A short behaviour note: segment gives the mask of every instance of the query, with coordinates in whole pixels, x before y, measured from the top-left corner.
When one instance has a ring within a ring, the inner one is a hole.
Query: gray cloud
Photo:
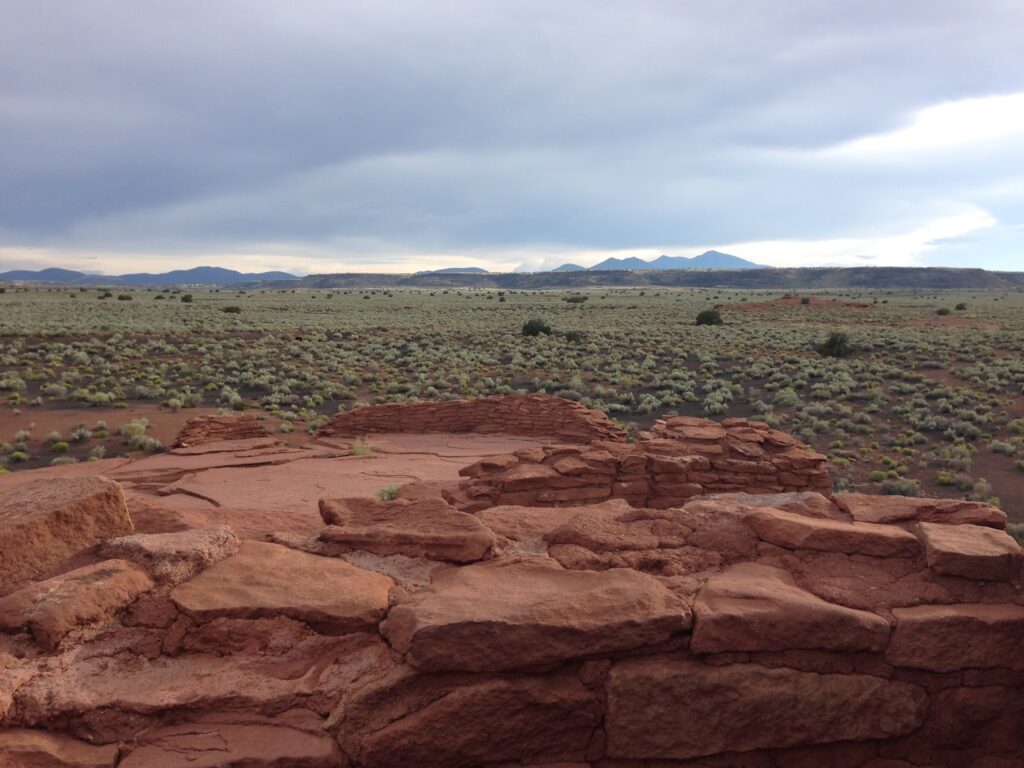
[[[1023,6],[1015,2],[707,2],[374,2],[80,2],[56,5],[25,1],[6,4],[0,51],[0,246],[38,246],[62,250],[231,253],[269,243],[343,260],[431,251],[457,254],[537,247],[591,251],[773,240],[818,240],[906,232],[960,207],[983,207],[1000,222],[1000,236],[974,238],[979,249],[998,241],[992,264],[1002,265],[1024,220],[1024,192],[1013,183],[1024,149],[1021,136],[945,152],[885,160],[835,157],[826,150],[859,137],[899,129],[920,109],[946,101],[1024,91]]]

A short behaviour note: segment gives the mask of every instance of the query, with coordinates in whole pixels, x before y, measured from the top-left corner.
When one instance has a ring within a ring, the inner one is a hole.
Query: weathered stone
[[[886,660],[893,665],[944,672],[975,668],[1003,668],[1024,672],[1024,606],[1008,604],[956,604],[952,605],[928,605],[893,609],[896,625],[886,653]]]
[[[386,576],[359,568],[339,559],[308,554],[275,544],[245,541],[237,554],[212,566],[194,579],[175,588],[170,595],[180,609],[197,621],[204,622],[220,617],[253,619],[280,615],[296,619],[333,633],[371,630],[383,616],[388,604],[388,593],[393,581]]]
[[[928,566],[937,573],[980,580],[1008,580],[1020,571],[1022,552],[1017,542],[1004,531],[979,525],[947,525],[931,523],[920,523],[917,530],[924,545]]]
[[[269,433],[265,426],[252,415],[204,415],[189,419],[179,432],[173,447],[177,449],[224,441],[236,441],[256,439],[269,437]]]
[[[431,586],[394,607],[380,629],[389,642],[419,669],[491,671],[531,667],[571,658],[655,645],[690,624],[690,613],[670,591],[649,576],[630,570],[611,570],[602,572],[566,571],[544,557],[522,561],[486,563],[448,571],[437,576]]]
[[[775,509],[759,508],[750,511],[742,519],[763,541],[791,549],[805,549],[882,557],[915,557],[920,551],[920,544],[913,534],[898,527],[866,523],[849,523],[833,520],[810,518],[802,515]]]
[[[339,720],[339,741],[359,765],[368,768],[395,768],[402,765],[423,768],[467,768],[506,761],[536,763],[583,760],[594,733],[601,720],[601,708],[594,694],[573,674],[495,678],[475,676],[386,677],[346,692],[333,718]]]
[[[322,518],[330,525],[319,535],[322,540],[381,555],[399,555],[457,562],[473,562],[486,556],[495,543],[494,534],[477,517],[457,510],[441,498],[411,501],[399,500],[388,502],[363,499],[320,500],[319,506]]]
[[[185,654],[172,658],[162,656],[149,660],[131,653],[112,656],[85,656],[56,675],[38,675],[15,691],[14,716],[6,725],[67,728],[70,723],[74,732],[92,742],[104,744],[128,739],[139,731],[139,723],[149,723],[167,713],[193,713],[228,711],[276,713],[301,705],[313,696],[336,696],[356,677],[381,661],[386,644],[366,633],[342,638],[322,638],[318,646],[296,648],[282,657]]]
[[[130,534],[133,528],[120,487],[117,483],[102,477],[52,478],[28,482],[0,492],[0,594],[27,581],[38,578],[74,554],[111,537]]]
[[[814,491],[784,493],[748,493],[744,492],[711,494],[703,497],[703,500],[751,508],[768,507],[800,515],[804,517],[843,520],[847,518],[826,496]]]
[[[994,506],[981,502],[952,499],[932,499],[898,496],[881,496],[857,493],[842,493],[835,496],[836,504],[856,521],[884,524],[904,522],[929,522],[953,525],[972,524],[1002,529],[1006,527],[1006,514]]]
[[[821,649],[841,651],[882,651],[889,638],[889,624],[878,615],[829,603],[799,587],[787,572],[777,568],[744,562],[710,578],[700,592],[694,605],[695,624],[691,649],[699,653],[713,653],[747,651],[779,651],[793,649]]]
[[[117,745],[97,746],[62,735],[37,730],[12,728],[0,730],[0,766],[7,768],[113,768],[117,762],[118,754]]]
[[[860,674],[819,674],[748,664],[714,667],[683,659],[654,657],[620,661],[612,667],[608,683],[608,711],[606,722],[609,757],[621,759],[682,759],[722,753],[847,741],[887,739],[911,733],[923,724],[929,699],[918,686]]]
[[[119,768],[234,768],[239,765],[248,768],[338,768],[347,764],[336,742],[326,734],[316,732],[314,723],[302,723],[303,729],[285,722],[280,723],[253,718],[257,722],[223,723],[205,721],[165,726],[143,735],[145,743],[134,750],[119,764]]]
[[[55,648],[68,633],[77,628],[108,618],[155,586],[146,571],[133,563],[123,560],[108,560],[73,570],[45,581],[34,583],[0,599],[0,629],[9,631],[27,627],[37,642],[49,649]]]
[[[238,538],[227,524],[212,527],[157,534],[136,534],[109,540],[101,547],[101,552],[105,557],[127,559],[144,566],[159,584],[178,584],[191,578],[212,564],[236,553],[239,547]]]

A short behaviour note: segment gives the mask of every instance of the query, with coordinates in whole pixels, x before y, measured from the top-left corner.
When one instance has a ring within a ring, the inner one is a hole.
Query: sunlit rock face
[[[825,459],[785,434],[755,422],[668,418],[630,443],[591,412],[552,398],[491,398],[458,406],[460,421],[433,416],[427,403],[384,430],[377,407],[347,423],[300,446],[285,446],[221,417],[214,428],[197,423],[170,453],[108,468],[114,479],[25,472],[0,479],[1,560],[0,619],[0,765],[155,768],[252,766],[666,768],[963,768],[1024,766],[1024,599],[1021,554],[998,509],[973,502],[832,494]],[[548,425],[548,413],[571,414],[581,433],[572,440]],[[373,450],[353,450],[357,437]]]

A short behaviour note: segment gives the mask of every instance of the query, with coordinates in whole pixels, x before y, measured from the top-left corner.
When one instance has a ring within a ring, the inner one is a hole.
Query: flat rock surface
[[[847,516],[834,504],[822,494],[811,491],[770,494],[730,493],[714,494],[702,497],[707,500],[750,507],[769,507],[811,518],[846,520]]]
[[[282,657],[189,653],[174,657],[161,656],[152,660],[133,654],[80,657],[59,675],[37,676],[17,689],[11,718],[3,725],[50,727],[89,719],[95,712],[107,712],[111,717],[84,728],[95,743],[111,743],[135,735],[139,716],[155,717],[167,712],[188,712],[194,715],[206,712],[279,712],[299,705],[317,691],[343,685],[367,667],[380,662],[382,642],[367,635],[341,639],[331,650],[298,648]]]
[[[657,644],[690,625],[689,611],[673,594],[653,578],[634,571],[622,569],[599,572],[566,571],[545,558],[479,564],[446,571],[436,576],[430,587],[411,596],[391,610],[381,630],[390,643],[420,669],[491,671],[529,667],[581,656]]]
[[[126,560],[106,560],[95,564],[82,567],[41,582],[34,583],[0,599],[0,629],[15,630],[23,627],[28,629],[39,643],[48,648],[55,648],[68,633],[77,628],[109,617],[152,588],[154,583],[144,569]]]
[[[845,674],[820,674],[748,664],[710,667],[693,661],[660,657],[622,661],[613,665],[608,684],[608,712],[606,723],[609,757],[623,759],[684,759],[719,753],[831,742],[882,739],[909,734],[922,725],[927,709],[927,697],[920,687],[867,675]]]
[[[835,520],[811,518],[779,509],[757,508],[747,513],[742,520],[764,541],[791,549],[806,549],[883,557],[914,557],[920,552],[921,546],[916,537],[911,533],[895,526],[866,523],[851,523]]]
[[[474,516],[457,510],[442,499],[398,500],[354,499],[322,499],[319,504],[321,516],[329,525],[319,536],[322,540],[382,555],[399,555],[457,562],[472,562],[482,559],[493,547],[495,540],[493,532]]]
[[[270,722],[234,723],[201,722],[166,726],[144,735],[145,743],[118,764],[118,768],[232,768],[237,765],[249,768],[278,768],[285,766],[308,768],[336,768],[344,764],[341,752],[333,738],[312,728],[302,729],[289,724]]]
[[[359,568],[339,559],[314,555],[276,544],[248,541],[243,543],[237,554],[212,566],[195,578],[175,588],[170,595],[179,608],[198,621],[205,622],[221,617],[254,619],[282,615],[334,632],[371,631],[383,616],[388,604],[388,592],[394,582],[386,576]]]
[[[870,612],[855,610],[830,603],[798,587],[787,571],[767,566],[744,562],[710,578],[698,595],[693,608],[695,623],[691,648],[698,653],[712,653],[750,651],[778,651],[790,649],[822,649],[840,651],[882,651],[889,639],[889,624],[884,618]]]
[[[341,721],[339,739],[347,751],[365,768],[395,768],[406,766],[421,768],[473,768],[484,765],[518,764],[521,758],[531,765],[582,761],[602,717],[595,693],[583,685],[575,674],[555,674],[544,676],[491,677],[475,675],[455,680],[443,676],[419,680],[399,679],[395,685],[365,686],[346,696],[335,713]]]
[[[918,527],[918,532],[924,546],[929,567],[937,573],[981,580],[1007,580],[1019,573],[1021,564],[1021,548],[1014,539],[1002,530],[976,525],[946,525],[922,522]]]
[[[229,526],[221,525],[208,528],[199,528],[176,532],[153,534],[135,534],[108,540],[101,548],[102,556],[130,560],[143,566],[159,584],[178,584],[191,578],[210,565],[236,553],[239,547],[238,538]]]
[[[941,672],[949,672],[973,668],[986,669],[1000,667],[1024,672],[1024,606],[1011,604],[955,604],[951,605],[930,605],[894,609],[895,629],[886,653],[886,660],[895,665]]]
[[[133,528],[120,487],[113,481],[98,477],[38,479],[8,488],[0,485],[0,558],[0,594],[28,580],[38,578],[70,556],[110,537],[130,534]]]
[[[98,746],[66,736],[38,730],[13,728],[0,730],[0,766],[12,768],[114,768],[118,757],[117,745]]]
[[[1006,514],[994,506],[982,502],[953,499],[928,499],[913,497],[862,494],[858,493],[842,493],[835,496],[836,504],[856,521],[882,524],[906,522],[930,522],[956,525],[973,524],[1003,529],[1006,525]]]

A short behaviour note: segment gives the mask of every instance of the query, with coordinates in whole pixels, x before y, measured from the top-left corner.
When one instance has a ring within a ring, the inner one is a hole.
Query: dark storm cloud
[[[218,252],[267,243],[348,257],[355,243],[378,252],[545,248],[593,250],[790,239],[817,240],[907,231],[958,208],[982,208],[1011,229],[1024,221],[1021,190],[1006,192],[1021,157],[1020,137],[973,149],[885,162],[838,156],[829,149],[867,135],[898,130],[919,110],[946,101],[1024,91],[1024,55],[1019,37],[1024,7],[1017,2],[534,2],[271,3],[257,2],[26,2],[5,3],[0,50],[0,246],[34,245],[60,249]]]

